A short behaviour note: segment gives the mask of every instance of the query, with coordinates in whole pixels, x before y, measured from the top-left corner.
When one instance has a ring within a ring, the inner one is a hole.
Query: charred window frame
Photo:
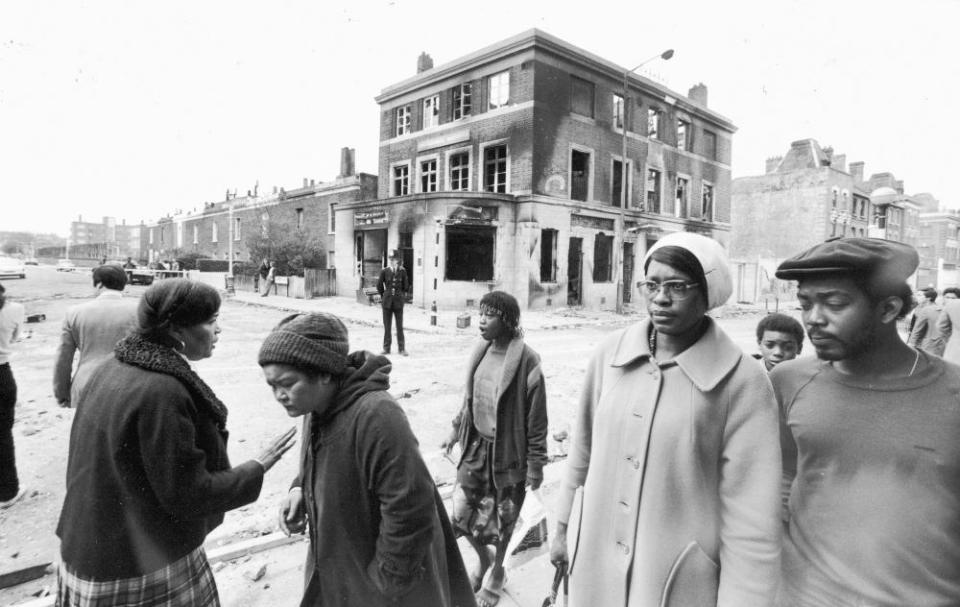
[[[540,243],[541,250],[540,259],[540,283],[554,283],[557,279],[557,253],[558,231],[553,229],[542,229]]]
[[[508,152],[506,144],[486,145],[482,150],[483,166],[483,188],[485,192],[502,193],[507,193],[508,163]]]
[[[589,150],[577,148],[571,148],[570,157],[570,198],[574,200],[587,201],[591,199],[592,171],[592,154]]]
[[[646,211],[652,213],[661,213],[661,184],[662,174],[660,170],[652,168],[648,168],[647,172],[646,189]]]
[[[658,139],[660,131],[661,110],[654,108],[648,108],[647,113],[647,137],[651,139]]]
[[[423,129],[435,128],[435,127],[439,126],[439,94],[423,98],[422,107]]]
[[[614,236],[608,236],[601,232],[596,234],[594,241],[593,278],[593,282],[597,283],[612,282],[612,256]]]
[[[687,218],[689,215],[689,198],[690,180],[688,177],[678,176],[676,179],[675,212],[675,216],[679,218]]]
[[[613,125],[615,129],[620,130],[624,129],[625,101],[623,95],[617,93],[613,93],[612,98],[612,103]]]
[[[714,221],[714,186],[709,183],[705,182],[702,184],[701,207],[701,218],[707,221]]]
[[[491,281],[494,276],[494,257],[496,238],[496,227],[479,226],[449,225],[445,227],[445,279],[453,281]]]

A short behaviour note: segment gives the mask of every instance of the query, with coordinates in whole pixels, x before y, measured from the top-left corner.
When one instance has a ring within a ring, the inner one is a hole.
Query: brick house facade
[[[618,270],[622,268],[625,300],[630,301],[645,250],[663,234],[682,230],[702,232],[726,244],[730,219],[730,164],[733,123],[706,107],[706,86],[696,85],[687,98],[641,76],[631,74],[624,104],[623,68],[538,30],[531,30],[435,68],[426,56],[421,56],[416,76],[385,88],[376,99],[381,109],[378,199],[337,206],[337,256],[353,255],[352,273],[341,264],[337,283],[342,294],[373,283],[390,250],[399,249],[413,282],[413,302],[426,307],[435,301],[443,308],[461,308],[495,287],[513,293],[524,307],[581,305],[592,308],[611,308],[615,305]],[[623,128],[624,118],[627,126],[627,198],[620,230]]]

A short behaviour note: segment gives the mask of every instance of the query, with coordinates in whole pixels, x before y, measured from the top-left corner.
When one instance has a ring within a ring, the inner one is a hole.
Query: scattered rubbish
[[[249,571],[244,574],[244,576],[254,582],[256,582],[263,578],[266,573],[267,568],[266,564],[265,564],[255,571]]]

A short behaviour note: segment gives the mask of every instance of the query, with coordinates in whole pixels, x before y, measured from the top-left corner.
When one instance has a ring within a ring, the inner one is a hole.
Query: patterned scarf
[[[199,408],[206,411],[213,419],[220,430],[225,430],[227,414],[226,406],[218,399],[210,387],[192,370],[187,362],[171,348],[146,340],[136,334],[126,337],[118,342],[115,348],[115,356],[120,361],[150,371],[169,375],[180,381],[186,388]]]

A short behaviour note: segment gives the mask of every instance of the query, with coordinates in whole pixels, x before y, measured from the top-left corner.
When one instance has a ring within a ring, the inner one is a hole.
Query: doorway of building
[[[357,233],[356,240],[356,258],[361,280],[361,288],[375,287],[381,270],[387,265],[387,229],[377,229],[375,230],[362,230]]]
[[[406,297],[406,301],[410,304],[413,300],[414,270],[414,260],[413,237],[412,232],[399,232],[399,251],[401,255],[401,263],[406,271],[409,284],[409,288]]]
[[[576,237],[571,237],[569,241],[567,267],[567,290],[568,294],[567,301],[568,306],[582,305],[582,238]]]
[[[633,243],[624,242],[623,247],[623,303],[630,303],[632,300],[633,279],[634,267],[634,247]]]

